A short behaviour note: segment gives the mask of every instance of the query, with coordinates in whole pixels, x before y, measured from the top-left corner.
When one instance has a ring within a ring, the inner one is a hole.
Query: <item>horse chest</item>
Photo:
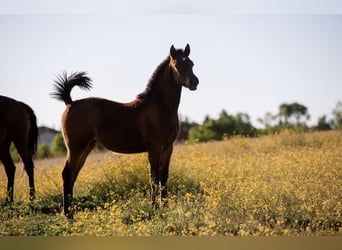
[[[157,140],[160,139],[158,140],[162,141],[162,144],[168,144],[173,142],[176,138],[178,134],[179,130],[178,120],[176,119],[164,119],[159,125],[154,132],[155,132]]]
[[[178,121],[178,117],[173,115],[173,116],[165,112],[161,112],[154,110],[157,112],[150,113],[143,117],[140,124],[142,135],[146,144],[153,144],[157,143],[162,145],[172,143],[175,139],[178,133],[179,128]]]

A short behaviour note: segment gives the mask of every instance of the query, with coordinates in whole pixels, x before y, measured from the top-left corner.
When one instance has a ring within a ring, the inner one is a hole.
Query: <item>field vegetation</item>
[[[342,131],[303,133],[284,131],[278,134],[254,138],[234,137],[218,142],[179,144],[175,148],[170,167],[169,190],[170,190],[169,207],[154,211],[149,203],[149,166],[146,154],[122,155],[109,152],[95,152],[90,155],[77,180],[74,191],[77,210],[74,223],[68,223],[62,212],[62,181],[61,174],[64,163],[64,158],[47,159],[36,161],[35,177],[36,181],[37,199],[31,203],[28,196],[28,179],[21,163],[17,164],[14,195],[15,203],[5,204],[5,196],[7,181],[3,167],[0,168],[0,235],[115,235],[261,235],[342,235]]]

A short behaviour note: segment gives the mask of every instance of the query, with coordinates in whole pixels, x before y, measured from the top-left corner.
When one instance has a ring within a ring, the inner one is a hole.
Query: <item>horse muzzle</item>
[[[194,74],[192,78],[191,77],[187,85],[185,86],[187,87],[191,90],[193,91],[196,90],[199,83],[199,80]]]

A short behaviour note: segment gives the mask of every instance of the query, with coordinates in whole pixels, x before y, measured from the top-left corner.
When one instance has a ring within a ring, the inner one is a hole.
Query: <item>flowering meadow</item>
[[[150,192],[149,181],[149,166],[146,154],[124,155],[111,152],[95,152],[90,155],[76,182],[74,190],[76,211],[74,223],[69,223],[62,213],[62,181],[61,174],[64,164],[64,158],[48,159],[35,162],[36,199],[30,203],[28,195],[28,178],[21,164],[17,164],[14,192],[14,204],[5,204],[5,197],[7,181],[3,166],[0,167],[0,235],[95,235],[99,236],[142,235],[195,235],[257,236],[288,235],[342,235],[342,131],[299,133],[285,131],[278,134],[254,138],[233,137],[219,142],[176,144],[170,165],[169,184],[169,206],[154,210],[149,201]]]

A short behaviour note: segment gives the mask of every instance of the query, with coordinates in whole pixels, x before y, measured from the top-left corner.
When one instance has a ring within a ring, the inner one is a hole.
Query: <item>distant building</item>
[[[182,142],[187,140],[188,138],[188,133],[189,131],[185,129],[180,129],[177,139],[178,142]]]
[[[42,126],[38,128],[38,133],[39,135],[38,140],[38,144],[46,143],[49,147],[50,146],[56,134],[60,133],[61,132],[54,129],[43,126]]]

